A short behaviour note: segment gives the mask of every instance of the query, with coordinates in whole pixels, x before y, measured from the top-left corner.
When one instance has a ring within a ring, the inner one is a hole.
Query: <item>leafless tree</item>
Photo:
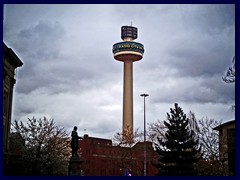
[[[203,158],[197,163],[195,167],[198,171],[198,175],[228,175],[228,168],[225,162],[225,159],[221,158],[222,157],[226,156],[226,152],[222,151],[223,154],[219,155],[220,146],[221,146],[220,142],[224,142],[224,139],[219,140],[219,132],[213,129],[216,127],[220,125],[222,121],[218,121],[213,119],[206,118],[203,118],[198,120],[199,130],[199,139],[202,149],[203,154]],[[227,138],[222,136],[221,138]]]
[[[69,141],[68,135],[64,129],[56,125],[53,119],[48,120],[45,116],[43,119],[37,119],[33,117],[32,119],[29,118],[26,124],[21,121],[15,121],[13,125],[14,130],[21,135],[21,136],[25,141],[25,148],[23,152],[23,157],[25,165],[25,169],[23,173],[26,175],[67,175],[68,160],[71,154],[70,153]]]
[[[143,133],[138,130],[140,129],[137,129],[134,133],[134,134],[129,133],[125,133],[127,132],[131,132],[129,131],[124,132],[124,133],[117,132],[114,136],[113,140],[113,144],[116,146],[118,146],[118,156],[117,163],[116,163],[119,167],[120,170],[121,168],[124,172],[124,169],[131,169],[133,175],[142,175],[138,173],[142,173],[142,166],[135,162],[137,162],[138,161],[135,156],[135,149],[133,149],[133,146],[137,144],[136,143],[141,141],[141,137],[143,136]]]
[[[140,129],[137,129],[133,134],[129,132],[132,132],[130,131],[126,131],[123,133],[118,132],[114,135],[113,140],[114,145],[116,145],[124,147],[130,147],[134,146],[137,142],[139,142],[143,134],[143,133],[138,130]],[[127,129],[130,129],[128,126]]]
[[[166,130],[166,126],[164,125],[163,121],[159,120],[158,121],[154,123],[148,124],[149,125],[148,128],[148,133],[147,135],[150,141],[154,143],[158,143],[158,138],[162,140],[166,139],[165,134]]]
[[[232,62],[232,66],[228,68],[228,69],[224,77],[222,77],[223,81],[227,83],[235,83],[235,57],[234,55]]]
[[[235,83],[235,57],[234,55],[232,62],[232,66],[228,68],[227,72],[226,73],[222,78],[224,82],[229,83]],[[235,110],[235,105],[232,105],[232,110]]]
[[[215,160],[218,158],[219,154],[219,136],[217,131],[213,130],[213,128],[221,124],[222,123],[213,119],[205,118],[201,118],[203,119],[198,120],[199,128],[200,126],[199,136],[201,147],[202,145],[203,157],[205,159],[211,160]]]

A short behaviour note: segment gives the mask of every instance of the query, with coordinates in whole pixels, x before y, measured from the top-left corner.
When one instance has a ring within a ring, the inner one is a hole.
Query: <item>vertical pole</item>
[[[144,176],[146,176],[146,121],[145,106],[145,95],[144,97]]]
[[[146,114],[145,110],[146,112],[145,103],[145,97],[149,96],[149,95],[144,93],[144,94],[139,95],[144,97],[144,175],[145,177],[147,173],[146,172]]]

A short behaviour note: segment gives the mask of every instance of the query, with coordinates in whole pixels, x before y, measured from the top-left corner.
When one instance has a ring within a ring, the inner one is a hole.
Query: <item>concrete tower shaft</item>
[[[130,137],[133,136],[133,65],[132,61],[125,61],[124,64],[124,75],[123,80],[124,78],[123,87],[123,125],[122,132],[123,130],[123,135]]]

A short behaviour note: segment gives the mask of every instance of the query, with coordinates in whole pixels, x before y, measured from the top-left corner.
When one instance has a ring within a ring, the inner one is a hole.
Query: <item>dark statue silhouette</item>
[[[72,157],[79,157],[77,153],[77,152],[79,148],[78,139],[82,139],[82,137],[79,137],[77,132],[77,128],[75,125],[71,134],[72,139],[71,143],[72,153]]]

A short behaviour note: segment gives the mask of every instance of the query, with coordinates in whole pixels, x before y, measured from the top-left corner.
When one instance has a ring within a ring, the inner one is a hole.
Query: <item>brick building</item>
[[[219,131],[219,152],[221,159],[223,159],[227,165],[228,167],[229,176],[230,175],[235,175],[235,156],[236,158],[235,149],[235,120],[234,120],[221,124],[213,129]]]
[[[129,148],[130,147],[113,146],[111,139],[105,139],[93,137],[89,137],[88,135],[84,135],[83,140],[79,141],[80,147],[78,152],[81,156],[83,160],[83,170],[85,176],[123,176],[127,169],[130,170],[132,176],[143,176],[143,162],[144,158],[143,157],[144,143],[140,142],[136,143],[133,147]],[[152,142],[146,142],[147,156],[147,176],[153,176],[157,173],[157,169],[150,163],[156,159],[157,155],[152,146]]]

